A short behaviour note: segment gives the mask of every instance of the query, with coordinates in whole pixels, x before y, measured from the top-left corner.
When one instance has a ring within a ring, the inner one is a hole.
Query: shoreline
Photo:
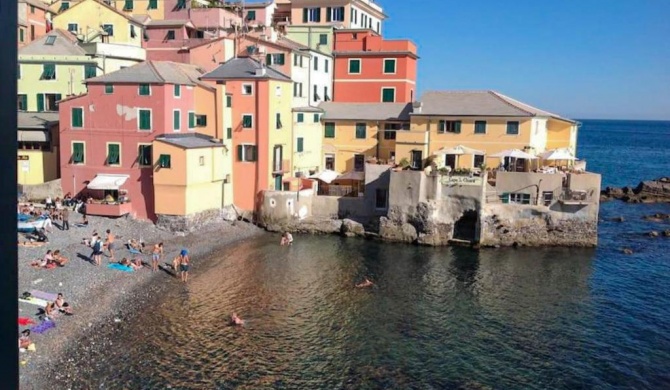
[[[188,248],[196,269],[214,253],[241,241],[266,234],[264,230],[246,222],[213,222],[193,233],[183,234],[161,230],[148,222],[125,219],[112,219],[89,217],[90,225],[85,228],[72,228],[68,231],[61,231],[56,227],[53,233],[48,234],[50,242],[42,247],[19,247],[19,296],[25,291],[34,289],[55,293],[62,292],[73,307],[75,315],[55,318],[56,328],[42,334],[32,334],[31,339],[36,345],[36,352],[20,352],[19,382],[22,389],[38,389],[47,388],[59,371],[52,365],[69,362],[68,350],[74,346],[88,348],[85,344],[79,345],[78,340],[95,338],[96,329],[107,324],[119,322],[123,325],[122,318],[134,315],[137,307],[169,288],[183,284],[179,279],[164,271],[152,272],[147,266],[132,273],[119,272],[106,267],[110,262],[105,253],[101,267],[96,267],[84,260],[91,251],[80,242],[83,237],[89,237],[93,231],[104,232],[108,228],[117,234],[118,244],[124,243],[133,238],[142,238],[148,246],[161,241],[165,242],[165,254],[160,264],[170,263],[182,247]],[[36,258],[43,256],[47,249],[60,249],[69,260],[65,267],[51,270],[31,268],[29,264]],[[37,306],[20,303],[18,315],[36,320]],[[116,261],[130,256],[124,245],[117,245]],[[144,260],[150,262],[150,255],[143,254]],[[111,344],[111,340],[102,340],[103,344]],[[63,372],[74,372],[64,368]],[[20,327],[21,331],[29,327]]]

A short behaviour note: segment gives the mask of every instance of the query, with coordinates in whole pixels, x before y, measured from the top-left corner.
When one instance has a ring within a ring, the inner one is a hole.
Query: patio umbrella
[[[320,172],[314,174],[308,177],[310,179],[317,179],[329,184],[339,176],[341,175],[337,172],[332,170],[327,169]]]
[[[485,152],[471,148],[462,145],[458,145],[451,148],[442,148],[435,152],[436,155],[445,155],[449,154],[454,155],[485,155]]]
[[[504,160],[504,158],[508,158],[514,161],[514,163],[510,165],[516,169],[516,161],[519,159],[533,160],[537,159],[537,157],[518,149],[508,149],[492,155],[489,157],[499,157]]]
[[[538,156],[544,160],[565,160],[572,161],[577,160],[567,148],[559,148],[561,149],[556,149],[544,152]]]

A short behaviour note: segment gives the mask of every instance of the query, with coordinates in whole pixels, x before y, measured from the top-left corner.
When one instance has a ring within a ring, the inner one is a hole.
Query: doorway
[[[449,167],[453,170],[457,169],[456,168],[456,155],[452,154],[447,154],[445,157],[445,167]]]
[[[335,170],[335,155],[333,154],[326,154],[325,157],[325,168],[328,170]]]
[[[411,151],[411,168],[413,169],[417,169],[417,170],[422,168],[422,151],[418,151],[414,150],[415,151]]]
[[[283,187],[282,186],[282,180],[283,176],[279,175],[278,175],[274,177],[275,184],[274,186],[276,191],[282,191]]]
[[[475,210],[467,210],[462,214],[461,218],[458,219],[454,225],[454,229],[453,238],[455,239],[467,241],[471,242],[475,242],[477,238],[478,212]]]

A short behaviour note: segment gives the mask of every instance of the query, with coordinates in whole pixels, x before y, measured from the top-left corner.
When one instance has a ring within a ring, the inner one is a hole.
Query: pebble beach
[[[54,368],[54,362],[68,362],[68,357],[63,355],[71,352],[72,346],[84,337],[92,343],[112,344],[114,340],[96,340],[94,336],[96,328],[113,323],[120,323],[140,307],[142,302],[170,288],[180,288],[183,283],[172,274],[172,270],[167,266],[182,248],[187,248],[193,262],[193,271],[197,271],[199,262],[215,251],[224,250],[227,245],[262,234],[262,230],[253,225],[243,222],[217,222],[207,225],[193,233],[181,234],[160,230],[151,223],[127,218],[111,219],[99,217],[89,217],[89,225],[85,227],[75,227],[73,222],[81,220],[81,216],[73,212],[70,218],[70,230],[60,230],[57,222],[52,232],[47,234],[49,242],[41,247],[29,247],[19,246],[18,257],[19,295],[32,290],[63,294],[74,310],[74,316],[61,316],[55,319],[56,327],[42,334],[32,333],[31,340],[35,343],[36,351],[20,352],[20,381],[22,389],[40,389],[49,388],[49,383],[61,372],[73,372]],[[132,256],[124,244],[131,239],[142,240],[147,244],[142,259],[149,264],[151,260],[150,250],[153,244],[163,241],[165,253],[159,272],[152,272],[150,267],[144,267],[131,273],[121,272],[106,267],[111,263],[106,250],[100,267],[89,262],[90,248],[83,244],[83,238],[90,238],[95,230],[104,238],[107,228],[117,236],[116,260]],[[48,249],[59,250],[69,261],[65,266],[52,269],[37,269],[30,266],[31,262],[43,257]],[[19,317],[28,317],[37,322],[39,306],[19,302]],[[18,239],[22,242],[26,239],[20,234]],[[20,330],[30,328],[21,325]]]

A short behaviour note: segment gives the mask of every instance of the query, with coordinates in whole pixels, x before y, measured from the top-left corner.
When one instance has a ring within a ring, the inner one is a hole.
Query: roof
[[[455,116],[489,116],[532,117],[536,116],[551,117],[571,122],[573,121],[560,116],[531,106],[513,99],[494,91],[486,90],[481,91],[428,91],[421,97],[420,101],[422,105],[421,112],[416,112],[412,115],[432,115]]]
[[[291,81],[290,77],[269,66],[265,66],[253,59],[248,57],[238,57],[229,60],[210,72],[202,76],[201,79],[206,80],[244,79],[272,79],[284,81]],[[261,75],[256,74],[256,71],[262,68],[263,66],[266,70],[265,74]]]
[[[165,61],[146,61],[136,65],[97,77],[85,80],[86,83],[133,83],[162,84],[199,85],[212,90],[212,87],[198,80],[203,73],[201,69],[194,65]]]
[[[332,51],[333,56],[348,57],[374,56],[395,55],[406,55],[415,59],[421,58],[415,53],[408,50],[380,50],[378,51]]]
[[[412,103],[349,103],[323,102],[319,106],[325,113],[322,119],[326,120],[394,120],[409,121],[409,115],[412,110]]]
[[[275,43],[283,45],[294,50],[311,50],[311,48],[310,47],[297,42],[287,38],[280,36]]]
[[[38,0],[19,0],[18,3],[25,3],[27,4],[43,10],[48,11],[49,6],[42,1]]]
[[[213,137],[197,133],[192,133],[188,134],[168,134],[162,135],[156,138],[156,141],[159,141],[185,149],[209,148],[212,147],[225,147],[221,141],[213,138]]]
[[[143,25],[151,21],[151,17],[149,15],[145,14],[141,14],[135,15],[134,13],[131,17],[137,22]]]
[[[149,20],[145,25],[150,28],[151,27],[176,27],[187,26],[193,28],[195,28],[190,20]]]
[[[205,40],[201,42],[198,39],[198,42],[188,47],[189,50],[212,44],[227,39],[232,40],[232,38],[225,36],[221,36],[223,37],[218,37],[210,39]]]
[[[59,122],[59,112],[29,112],[17,111],[17,127],[20,129],[48,129],[52,125]]]
[[[267,40],[259,37],[251,36],[246,36],[245,39],[260,45],[264,45],[277,47],[296,52],[303,50],[307,50],[310,48],[300,44],[296,42],[285,39],[274,41]]]
[[[306,107],[302,107],[292,108],[292,112],[308,112],[319,113],[323,112],[323,109],[319,108],[320,107],[304,106]]]
[[[61,12],[54,17],[62,17],[62,15],[66,14],[77,8],[78,6],[87,2],[87,1],[91,1],[95,2],[104,8],[117,14],[121,16],[131,22],[135,24],[141,24],[139,21],[128,15],[122,12],[100,0],[82,0],[74,4],[71,4],[69,8]]]
[[[87,54],[85,50],[78,45],[76,37],[72,34],[64,30],[58,29],[54,29],[45,35],[25,46],[19,50],[19,55],[60,55],[64,56],[68,55],[75,56],[86,56]],[[55,37],[55,41],[51,45],[47,45],[46,42],[49,37]]]
[[[268,6],[272,4],[274,2],[270,1],[265,1],[263,2],[253,2],[255,3],[246,2],[244,6],[246,8],[263,8]]]

